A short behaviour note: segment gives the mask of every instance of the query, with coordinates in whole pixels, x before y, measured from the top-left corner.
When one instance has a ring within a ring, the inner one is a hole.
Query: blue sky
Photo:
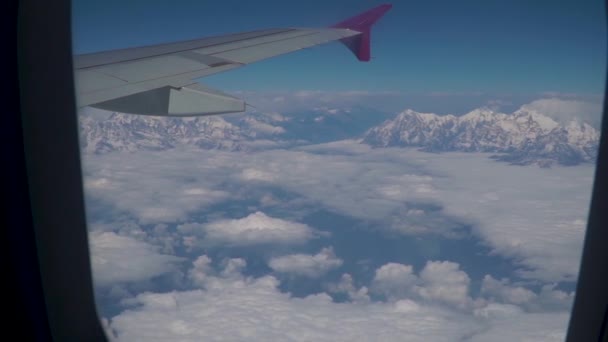
[[[308,90],[334,91],[357,90],[415,93],[443,92],[450,93],[536,94],[551,92],[587,95],[603,93],[606,63],[606,29],[603,3],[599,0],[578,1],[565,0],[561,1],[431,1],[419,2],[393,1],[394,7],[376,26],[373,32],[372,62],[360,63],[340,44],[334,43],[264,61],[230,72],[206,78],[203,82],[225,90],[283,91]],[[385,2],[368,0],[354,1],[265,1],[249,2],[232,0],[220,1],[106,1],[74,0],[73,4],[74,52],[81,53],[180,40],[271,27],[317,27],[329,25]]]

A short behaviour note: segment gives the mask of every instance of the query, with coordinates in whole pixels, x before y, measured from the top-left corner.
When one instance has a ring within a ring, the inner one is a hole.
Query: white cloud
[[[241,174],[241,178],[245,181],[262,181],[271,182],[275,180],[275,178],[274,174],[252,168],[248,168],[243,170]]]
[[[210,178],[207,172],[210,168],[195,150],[176,150],[163,152],[110,153],[102,156],[84,154],[83,159],[85,193],[92,198],[101,200],[118,212],[129,212],[143,224],[182,221],[196,211],[229,198],[229,193],[214,188],[218,187],[213,183],[218,178]]]
[[[244,270],[247,265],[246,260],[241,258],[231,258],[223,261],[223,269],[221,275],[226,278],[240,278],[242,270]]]
[[[376,221],[387,229],[408,234],[440,234],[446,236],[460,236],[463,225],[472,225],[474,233],[497,254],[510,258],[523,267],[518,271],[521,276],[552,282],[576,279],[594,171],[593,165],[544,169],[533,166],[516,166],[496,162],[487,158],[487,154],[465,153],[430,154],[409,149],[364,149],[354,142],[343,142],[326,145],[310,146],[304,151],[270,151],[257,154],[253,163],[265,182],[301,195],[313,203],[319,203],[329,210],[359,219]]]
[[[413,286],[419,281],[418,277],[413,273],[413,266],[396,263],[387,263],[376,270],[372,285],[373,292],[381,294],[387,297],[389,300],[397,298],[404,298],[411,294]]]
[[[193,266],[188,272],[188,276],[191,282],[197,286],[202,287],[210,274],[211,274],[213,270],[211,266],[211,260],[207,255],[202,255],[193,261]]]
[[[412,266],[396,263],[387,263],[376,270],[372,285],[372,292],[384,295],[390,302],[398,299],[411,298],[433,302],[441,303],[461,309],[469,309],[473,303],[469,295],[470,279],[466,273],[460,269],[460,264],[447,261],[428,261],[418,275],[414,274]]]
[[[464,271],[460,270],[460,264],[448,261],[428,261],[423,269],[416,276],[412,266],[398,263],[388,263],[376,269],[375,274],[371,287],[373,293],[383,295],[388,301],[409,300],[422,300],[428,303],[439,303],[457,308],[466,310],[483,307],[487,304],[498,303],[506,304],[495,308],[505,308],[516,307],[518,311],[524,310],[531,312],[562,311],[570,311],[574,297],[574,292],[569,293],[555,289],[555,285],[544,285],[538,293],[524,287],[512,284],[507,278],[498,280],[489,275],[485,275],[483,279],[479,298],[474,299],[470,297],[470,278]],[[341,292],[352,294],[357,292],[351,276],[346,273],[340,282],[329,288],[333,292]],[[491,306],[488,312],[482,310],[480,315],[495,315]],[[362,286],[363,290],[367,293],[367,289]]]
[[[382,229],[413,235],[434,234],[451,237],[461,236],[463,226],[471,225],[475,235],[495,253],[512,259],[520,268],[517,273],[524,277],[550,282],[574,280],[578,270],[594,168],[590,165],[544,169],[533,166],[514,166],[489,160],[487,154],[461,153],[430,154],[408,149],[372,149],[351,140],[309,147],[294,151],[278,150],[250,153],[233,152],[176,150],[164,152],[140,152],[129,154],[110,154],[93,158],[94,162],[88,167],[87,190],[92,196],[129,212],[144,221],[174,220],[187,221],[185,217],[210,205],[229,198],[247,198],[252,194],[247,191],[259,182],[301,196],[293,201],[274,205],[288,209],[296,205],[298,210],[307,205],[321,206],[330,211],[373,223]],[[246,225],[228,229],[212,225],[210,237],[229,243],[239,243],[233,232],[243,230],[254,235],[263,235],[273,230],[252,231]],[[312,235],[300,226],[295,231],[308,240]],[[238,221],[230,220],[221,222],[239,225]],[[243,240],[247,243],[257,240],[250,237]]]
[[[285,190],[302,195],[312,203],[319,203],[333,211],[363,219],[383,220],[394,215],[395,211],[401,211],[405,200],[431,200],[434,193],[433,178],[425,175],[403,174],[417,165],[406,161],[400,165],[385,159],[385,156],[367,147],[362,147],[354,142],[331,147],[334,152],[341,147],[347,148],[348,154],[319,154],[300,151],[291,151],[277,150],[257,153],[255,158],[243,158],[235,181],[255,181],[277,186]],[[444,225],[432,223],[437,230],[444,229]]]
[[[469,219],[473,224],[474,233],[492,248],[493,252],[512,259],[521,266],[517,273],[523,277],[542,280],[548,282],[575,280],[578,270],[591,191],[594,167],[590,165],[544,169],[532,166],[519,166],[507,165],[484,158],[485,154],[446,153],[437,158],[431,158],[426,154],[414,151],[404,153],[411,158],[427,158],[426,168],[439,174],[434,178],[434,185],[438,190],[438,198],[445,214]]]
[[[257,133],[264,135],[272,135],[281,134],[285,133],[285,129],[279,126],[275,126],[265,122],[258,120],[251,116],[248,116],[243,119],[244,122],[248,124],[250,128]],[[270,114],[267,116],[270,118],[276,118],[276,115]],[[277,119],[279,120],[274,121],[281,121],[281,119]]]
[[[525,308],[529,311],[555,311],[570,310],[574,299],[574,292],[567,292],[556,289],[554,284],[549,284],[542,286],[540,292],[536,293],[526,288],[512,284],[508,279],[497,280],[487,274],[482,281],[481,295],[494,302],[497,301],[510,304],[515,304]]]
[[[460,269],[459,264],[448,261],[428,261],[419,276],[421,280],[421,286],[416,287],[416,292],[423,298],[447,303],[462,308],[466,308],[472,304],[469,292],[470,279],[466,273]]]
[[[223,219],[200,225],[204,233],[204,238],[207,242],[237,246],[251,245],[271,243],[301,244],[315,237],[317,233],[312,228],[307,225],[277,218],[270,217],[262,212],[256,212],[240,219]]]
[[[303,276],[313,278],[317,278],[323,275],[332,269],[338,268],[342,265],[343,261],[337,257],[335,255],[332,248],[323,248],[320,252],[314,255],[304,254],[294,254],[271,258],[268,263],[269,267],[275,271],[280,273],[284,273],[292,275]]]
[[[310,110],[319,107],[327,106],[343,108],[360,105],[386,108],[386,102],[390,102],[390,108],[396,109],[401,107],[409,101],[403,99],[403,93],[396,91],[374,91],[360,90],[338,91],[333,92],[314,90],[299,90],[301,91],[283,92],[258,92],[250,91],[238,92],[238,96],[245,99],[249,103],[253,105],[260,110],[267,111],[292,112]]]
[[[396,341],[407,335],[414,341],[450,341],[456,336],[466,336],[480,328],[471,318],[463,318],[454,313],[436,308],[429,308],[406,302],[393,303],[334,303],[328,295],[322,293],[302,298],[294,298],[278,290],[279,281],[271,276],[252,278],[236,275],[225,277],[226,269],[218,272],[209,269],[200,290],[162,293],[143,293],[124,303],[137,307],[125,311],[111,319],[109,326],[116,334],[119,340],[144,340],[156,341],[179,340],[185,341],[246,340],[299,340],[332,341],[373,340]],[[209,262],[204,256],[196,260],[205,265]],[[200,269],[201,263],[195,262],[194,269]]]
[[[476,310],[475,315],[481,319],[483,323],[487,326],[486,330],[474,335],[467,341],[476,342],[494,341],[498,342],[523,341],[536,342],[534,341],[561,342],[565,340],[566,330],[568,323],[569,316],[568,312],[550,313],[524,313],[519,309],[512,305],[496,304],[491,304],[486,307]]]
[[[341,277],[340,281],[334,284],[332,283],[328,285],[328,291],[332,293],[345,293],[348,297],[351,302],[356,303],[366,302],[370,302],[369,292],[367,287],[363,286],[358,289],[355,286],[353,278],[350,274],[345,273]]]
[[[568,314],[564,312],[558,313],[527,313],[516,306],[492,303],[472,311],[455,311],[443,306],[426,305],[413,299],[403,299],[392,302],[372,302],[365,300],[335,304],[325,292],[302,298],[296,298],[280,292],[278,280],[270,275],[257,278],[245,277],[237,270],[245,266],[243,259],[230,259],[224,262],[224,270],[217,271],[206,268],[210,261],[204,255],[195,261],[193,270],[205,269],[206,281],[197,284],[201,288],[190,291],[174,291],[166,293],[142,293],[124,303],[133,306],[113,318],[105,325],[122,341],[166,341],[170,340],[191,341],[248,340],[341,341],[365,340],[402,341],[406,336],[408,341],[495,341],[553,341],[565,334]],[[458,269],[448,262],[428,264],[428,272],[459,278]],[[352,277],[346,275],[340,283],[344,291],[356,292],[352,283]],[[430,283],[435,284],[438,280],[427,274]]]
[[[540,311],[553,310],[566,310],[570,311],[574,300],[575,292],[567,292],[560,290],[555,290],[555,284],[547,284],[542,287],[537,299],[536,303],[531,306],[531,309]]]
[[[493,300],[498,300],[505,303],[520,305],[528,303],[536,298],[537,296],[534,292],[526,288],[519,286],[512,286],[508,279],[498,280],[489,275],[484,276],[482,283],[481,293]]]
[[[577,119],[588,123],[597,128],[599,128],[601,123],[602,109],[602,100],[596,101],[568,99],[562,99],[554,97],[535,100],[521,107],[524,109],[532,109],[549,116],[562,123],[566,123],[574,119]]]
[[[89,236],[91,252],[93,276],[95,285],[103,287],[119,283],[128,283],[141,281],[150,279],[176,270],[176,264],[184,259],[175,256],[162,254],[158,252],[159,247],[128,237],[118,235],[112,232],[92,232]]]

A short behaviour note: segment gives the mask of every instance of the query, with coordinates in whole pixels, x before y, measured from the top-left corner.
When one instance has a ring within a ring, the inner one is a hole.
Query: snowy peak
[[[205,149],[234,150],[247,150],[252,148],[251,142],[255,139],[260,140],[283,132],[282,128],[260,120],[253,116],[237,119],[234,124],[219,116],[210,116],[191,118],[170,118],[114,113],[106,119],[94,119],[85,115],[81,115],[80,122],[81,144],[84,152],[98,154],[116,151],[156,150],[165,150],[181,145],[192,145]]]
[[[97,154],[115,151],[159,150],[170,149],[184,144],[196,146],[203,149],[215,149],[232,151],[255,150],[289,146],[307,143],[317,143],[359,137],[370,127],[379,124],[388,118],[390,114],[359,107],[342,108],[326,107],[317,107],[310,110],[280,114],[275,112],[270,113],[251,110],[242,114],[181,118],[171,118],[113,113],[104,119],[96,118],[83,113],[80,117],[81,144],[84,152]]]
[[[533,110],[521,109],[513,113],[516,122],[517,122],[521,125],[533,126],[545,132],[549,132],[558,127],[558,123],[553,119],[538,112]]]
[[[498,113],[488,108],[476,109],[460,117],[416,112],[408,109],[396,117],[368,130],[364,135],[363,142],[375,147],[414,146],[426,151],[440,152],[446,151],[487,152],[502,153],[494,158],[517,164],[537,164],[546,166],[556,162],[565,165],[573,165],[583,162],[593,162],[597,154],[599,132],[590,125],[574,120],[564,125],[541,113],[524,107],[511,114]]]

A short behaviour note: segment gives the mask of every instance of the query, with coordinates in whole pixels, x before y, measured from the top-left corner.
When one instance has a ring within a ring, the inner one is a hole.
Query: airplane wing
[[[164,44],[108,51],[74,56],[75,80],[78,108],[89,106],[106,110],[127,113],[164,116],[194,116],[241,112],[245,111],[245,101],[203,85],[192,80],[232,69],[275,56],[338,40],[344,44],[362,61],[370,61],[370,27],[393,6],[384,4],[328,28],[312,29],[298,28],[271,29]]]

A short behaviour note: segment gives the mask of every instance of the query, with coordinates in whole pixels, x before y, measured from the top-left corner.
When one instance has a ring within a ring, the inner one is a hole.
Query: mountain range
[[[436,152],[461,151],[466,152],[487,152],[496,153],[492,158],[520,165],[537,164],[541,166],[549,166],[555,163],[563,165],[576,165],[583,162],[594,162],[598,151],[599,132],[589,124],[575,120],[564,123],[560,123],[541,113],[523,107],[511,114],[500,113],[488,108],[476,109],[462,116],[432,114],[406,110],[396,117],[368,130],[361,141],[374,147],[418,147],[421,151]]]
[[[242,114],[238,114],[184,118],[171,118],[112,113],[101,119],[85,114],[80,115],[81,146],[85,153],[101,154],[116,151],[157,150],[164,150],[185,144],[192,145],[205,149],[214,149],[232,151],[246,151],[277,147],[292,146],[296,144],[313,144],[359,137],[370,127],[377,125],[394,115],[367,108],[339,108],[317,107],[309,110],[283,114],[275,113],[263,113],[255,110]]]
[[[101,154],[114,151],[165,150],[186,144],[205,149],[215,149],[231,151],[246,151],[325,142],[346,139],[356,139],[375,148],[392,147],[414,147],[427,152],[447,152],[454,151],[495,153],[491,158],[519,165],[537,164],[544,167],[555,164],[574,165],[585,162],[594,162],[597,155],[599,132],[589,124],[576,120],[563,123],[524,106],[510,115],[487,108],[480,108],[461,116],[432,114],[407,110],[395,116],[366,108],[314,108],[308,111],[287,114],[252,112],[246,114],[189,118],[163,118],[115,113],[101,119],[85,115],[80,116],[81,145],[85,153]]]

